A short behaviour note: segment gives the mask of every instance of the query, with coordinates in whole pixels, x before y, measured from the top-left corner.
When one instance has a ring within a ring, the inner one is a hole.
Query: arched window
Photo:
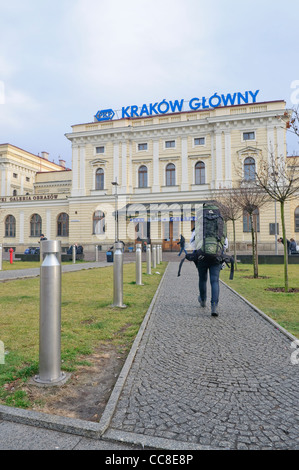
[[[295,214],[294,212],[295,218],[295,232],[299,232],[299,205],[295,210]]]
[[[148,177],[148,171],[146,166],[145,165],[141,165],[138,170],[138,187],[141,188],[146,188],[148,185],[148,180],[147,175]]]
[[[96,176],[95,187],[96,190],[103,190],[104,188],[104,172],[103,168],[98,168],[96,172]]]
[[[246,211],[244,209],[243,214],[243,232],[251,232],[251,227],[250,214]],[[253,212],[253,218],[256,217],[257,228],[257,232],[261,231],[260,230],[259,215],[259,210],[257,207]]]
[[[13,191],[13,196],[17,196],[17,191],[15,188]]]
[[[255,178],[255,162],[254,158],[250,157],[247,157],[244,161],[244,179],[247,181],[256,179]]]
[[[93,234],[99,235],[103,235],[105,232],[105,216],[104,212],[100,211],[96,211],[93,215]]]
[[[169,163],[166,167],[166,186],[174,186],[175,184],[175,166],[173,163]]]
[[[57,236],[68,237],[69,235],[69,217],[67,213],[60,213],[57,219]]]
[[[30,220],[30,236],[33,237],[40,237],[40,236],[42,232],[42,220],[39,214],[33,214]]]
[[[200,161],[196,163],[195,168],[195,184],[199,185],[200,184],[205,184],[205,164],[201,161]]]
[[[16,235],[16,221],[14,216],[12,215],[8,215],[5,219],[5,237],[15,237]]]

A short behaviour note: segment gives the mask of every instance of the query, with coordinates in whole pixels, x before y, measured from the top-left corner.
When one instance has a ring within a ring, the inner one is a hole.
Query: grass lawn
[[[253,269],[252,265],[238,264],[238,269],[235,271],[233,280],[229,280],[229,269],[227,268],[221,271],[220,277],[223,281],[274,320],[293,335],[299,338],[299,292],[291,292],[287,293],[268,290],[266,289],[271,288],[284,287],[284,268],[283,264],[277,265],[259,265],[259,279],[253,279]],[[299,290],[299,265],[288,265],[289,279],[289,289],[295,288]]]
[[[14,261],[11,265],[9,261],[3,261],[2,265],[2,269],[3,271],[10,270],[20,270],[25,269],[40,268],[41,264],[41,262],[37,261]],[[64,261],[60,264],[65,265],[73,264],[73,262],[71,261]],[[87,262],[83,260],[76,260],[76,264],[85,263]]]
[[[74,371],[77,365],[83,364],[77,358],[91,354],[94,348],[102,342],[111,343],[117,347],[119,351],[125,352],[129,351],[165,270],[167,263],[161,263],[150,275],[146,275],[146,263],[142,263],[143,269],[142,286],[137,286],[135,280],[135,263],[124,264],[123,302],[128,306],[124,309],[110,307],[113,301],[113,266],[62,274],[61,345],[62,371]],[[1,282],[0,311],[0,339],[5,345],[5,364],[0,366],[0,403],[14,406],[23,407],[29,406],[26,396],[18,392],[14,395],[10,390],[9,384],[17,380],[26,380],[38,374],[39,356],[39,278]]]

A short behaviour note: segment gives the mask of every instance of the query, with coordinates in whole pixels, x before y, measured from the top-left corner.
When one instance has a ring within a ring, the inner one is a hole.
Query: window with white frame
[[[251,140],[255,140],[255,132],[253,131],[249,131],[251,132],[243,132],[243,140],[246,141]]]
[[[103,168],[99,168],[96,170],[95,181],[95,189],[98,190],[103,190],[104,188],[104,172]]]
[[[166,186],[175,186],[176,182],[175,183],[176,178],[175,171],[176,171],[175,166],[173,163],[169,163],[166,167]]]
[[[205,166],[204,162],[200,161],[198,161],[195,165],[195,183],[196,185],[205,184]]]
[[[141,188],[146,188],[148,185],[148,171],[146,166],[145,165],[141,165],[138,170],[138,187]]]
[[[96,154],[101,154],[105,153],[105,146],[97,146],[96,149]]]
[[[70,236],[69,235],[69,217],[67,213],[60,213],[57,219],[57,236],[66,237]]]
[[[165,141],[165,148],[167,149],[171,148],[175,148],[176,144],[175,140],[167,140],[169,141]]]
[[[205,144],[205,137],[197,137],[199,138],[194,138],[194,146],[206,145]]]
[[[255,178],[255,162],[254,158],[250,157],[246,157],[244,161],[244,179],[247,181],[254,180]]]
[[[16,237],[16,220],[14,216],[12,215],[8,215],[5,219],[5,237]]]
[[[146,143],[138,143],[138,151],[147,151],[148,149],[148,143],[144,142]]]
[[[40,215],[38,214],[34,214],[31,216],[30,223],[30,236],[33,237],[40,237],[40,236],[42,232],[42,220]]]

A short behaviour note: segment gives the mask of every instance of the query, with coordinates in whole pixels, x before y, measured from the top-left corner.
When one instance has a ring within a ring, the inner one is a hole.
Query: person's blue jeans
[[[187,254],[187,252],[185,248],[186,247],[181,247],[180,251],[178,255],[179,257],[184,250],[185,254]]]
[[[221,268],[221,264],[214,264],[210,266],[203,263],[199,263],[197,267],[199,276],[199,291],[201,300],[205,301],[207,297],[207,280],[208,272],[209,270],[211,289],[211,303],[217,305],[219,301],[219,294],[220,290],[219,285],[219,276]]]

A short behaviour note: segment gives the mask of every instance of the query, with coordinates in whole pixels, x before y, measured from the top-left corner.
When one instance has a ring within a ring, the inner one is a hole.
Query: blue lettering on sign
[[[259,90],[254,91],[246,91],[243,93],[239,92],[224,94],[219,94],[215,93],[209,97],[204,96],[201,98],[195,97],[189,100],[189,110],[212,109],[222,106],[222,107],[244,104],[248,104],[251,97],[252,103],[256,103],[256,100]],[[160,102],[151,103],[148,105],[144,104],[140,107],[134,105],[122,107],[122,113],[121,118],[132,118],[145,116],[149,116],[178,112],[182,112],[184,105],[184,99],[171,101],[164,99]],[[113,119],[115,113],[111,108],[110,109],[98,111],[95,116],[98,121],[109,120]]]
[[[99,121],[101,121],[112,120],[115,114],[113,110],[111,109],[108,109],[104,110],[100,110],[96,113],[95,118]]]

